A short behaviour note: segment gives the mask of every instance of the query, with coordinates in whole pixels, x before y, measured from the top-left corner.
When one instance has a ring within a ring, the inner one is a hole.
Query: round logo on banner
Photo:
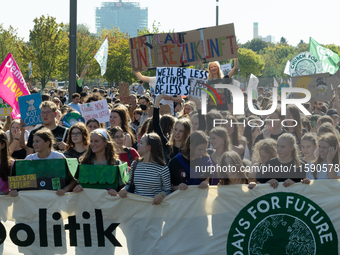
[[[289,72],[290,72],[290,76],[294,77],[295,76],[299,76],[315,74],[322,73],[322,63],[312,54],[308,52],[302,52],[304,53],[300,53],[297,55],[291,60]]]
[[[73,112],[69,113],[68,113],[63,117],[62,122],[65,126],[69,128],[70,127],[79,122],[81,122],[85,123],[85,121],[83,117],[80,114]]]
[[[238,255],[264,255],[268,254],[283,255],[316,255],[321,254],[334,255],[338,255],[338,239],[337,234],[331,221],[327,214],[315,203],[311,200],[305,197],[295,193],[278,192],[262,196],[252,201],[241,210],[233,222],[228,235],[227,246],[227,254]]]
[[[281,94],[282,88],[289,88],[290,87],[288,83],[286,82],[284,82],[280,84],[278,88],[278,93],[281,97]]]

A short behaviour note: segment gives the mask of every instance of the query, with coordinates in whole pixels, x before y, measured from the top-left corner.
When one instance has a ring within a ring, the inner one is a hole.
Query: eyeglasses
[[[73,132],[72,131],[71,136],[81,136],[82,133],[80,132]]]
[[[122,136],[115,136],[112,138],[117,139],[123,139],[124,137],[124,135],[120,135]]]
[[[45,112],[41,111],[41,115],[43,116],[47,116],[54,111],[47,111]]]

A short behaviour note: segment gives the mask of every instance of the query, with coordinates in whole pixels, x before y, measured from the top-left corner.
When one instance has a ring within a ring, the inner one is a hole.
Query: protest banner
[[[339,198],[340,186],[338,180],[316,180],[309,185],[303,184],[295,184],[286,188],[280,183],[276,190],[267,184],[257,185],[253,190],[249,190],[246,185],[211,186],[207,189],[200,189],[196,186],[190,186],[186,191],[177,191],[165,197],[160,205],[152,205],[152,198],[129,194],[125,199],[109,195],[107,190],[87,189],[79,193],[73,193],[60,197],[52,191],[29,191],[19,192],[19,196],[15,198],[8,196],[1,197],[0,217],[1,221],[0,228],[0,253],[13,254],[229,254],[317,254],[338,255],[339,248],[340,218]]]
[[[157,68],[156,72],[155,95],[161,94],[165,91],[165,95],[180,95],[189,96],[191,89],[191,80],[196,81],[193,79],[207,80],[208,76],[208,71],[201,70],[182,68],[169,67],[165,68]]]
[[[36,174],[29,174],[27,175],[13,176],[9,176],[8,179],[8,186],[10,190],[16,189],[33,188],[37,188],[37,181]]]
[[[311,97],[313,101],[325,101],[332,100],[332,97],[333,93],[331,87],[330,79],[330,74],[328,73],[320,73],[322,74],[317,74],[305,76],[296,77],[292,77],[292,86],[294,87],[298,87],[308,89],[311,93]],[[293,98],[301,98],[305,97],[305,95],[300,93],[295,93]]]
[[[30,94],[27,85],[23,76],[11,53],[9,53],[3,62],[0,67],[0,85],[1,87],[0,92],[0,96],[6,103],[12,107],[12,111],[11,115],[14,120],[20,118],[20,112],[18,100],[18,97],[28,95]]]
[[[204,94],[207,94],[206,89],[205,91],[206,86],[204,85],[208,83],[208,77],[209,73],[208,71],[204,71],[203,76],[202,74],[201,78],[195,77],[191,77],[190,80],[190,95],[196,97],[201,97],[203,93]]]
[[[89,103],[81,104],[80,105],[81,113],[85,121],[85,123],[90,119],[94,119],[98,120],[99,123],[104,123],[109,121],[110,119],[110,113],[106,99],[102,100]]]
[[[120,100],[122,104],[130,104],[129,98],[130,92],[129,87],[129,83],[124,82],[120,82],[119,85],[119,92]]]
[[[322,73],[322,64],[317,58],[317,57],[312,54],[308,52],[303,52],[298,54],[291,60],[290,65],[289,72],[291,77],[298,76],[308,75]]]
[[[41,94],[40,93],[37,93],[29,95],[25,96],[22,96],[18,98],[19,106],[20,110],[21,118],[25,123],[24,127],[26,126],[30,126],[40,124],[42,123],[40,106],[42,102]]]
[[[107,66],[108,52],[108,47],[109,49],[108,43],[108,39],[106,38],[102,44],[94,57],[100,66],[101,70],[101,76],[103,76],[105,74]]]
[[[168,33],[152,34],[136,37],[129,39],[130,52],[133,63],[132,67],[133,71],[144,71],[158,67],[183,67],[191,65],[197,65],[201,59],[205,59],[208,61],[219,61],[233,58],[237,58],[238,54],[235,48],[237,42],[235,37],[234,24],[227,24],[223,25],[176,33]]]
[[[0,117],[9,116],[11,115],[12,108],[5,102],[4,102],[2,98],[0,98]]]

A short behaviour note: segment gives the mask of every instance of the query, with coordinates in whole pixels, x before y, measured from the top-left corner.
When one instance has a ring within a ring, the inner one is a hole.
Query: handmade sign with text
[[[85,121],[85,123],[90,119],[94,119],[98,120],[99,123],[104,123],[109,121],[110,119],[110,111],[109,111],[107,102],[104,98],[104,100],[97,101],[89,103],[81,104],[80,103],[81,113]]]
[[[155,95],[161,94],[165,91],[165,95],[180,95],[189,96],[191,89],[191,81],[195,86],[199,86],[199,83],[207,80],[208,76],[208,72],[207,71],[192,69],[182,68],[169,67],[165,68],[157,68],[156,75]]]
[[[30,126],[40,124],[42,123],[40,106],[42,102],[41,94],[40,93],[37,93],[29,95],[25,96],[18,97],[20,110],[21,117],[22,119],[25,123],[24,127],[26,126]]]
[[[206,59],[206,61],[219,61],[233,58],[237,58],[238,54],[235,48],[236,44],[236,39],[235,35],[234,24],[227,24],[225,25],[217,26],[177,33],[172,33],[150,34],[129,39],[131,59],[133,59],[133,63],[132,67],[134,71],[143,71],[156,68],[157,67],[183,67],[191,65],[197,65],[201,59]]]

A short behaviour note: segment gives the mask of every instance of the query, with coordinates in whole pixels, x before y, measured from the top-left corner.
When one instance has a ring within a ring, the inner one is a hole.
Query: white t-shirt
[[[163,105],[168,105],[170,106],[171,114],[172,115],[174,116],[174,102],[171,100],[165,100],[163,99],[159,102]],[[155,89],[156,77],[150,77],[149,80],[150,78],[150,83],[149,81],[150,87],[152,87],[154,89]]]
[[[39,158],[37,154],[38,153],[31,154],[26,157],[25,160],[36,160],[53,159],[60,159],[64,158],[64,155],[62,153],[54,151],[51,151],[50,155],[46,158]]]

